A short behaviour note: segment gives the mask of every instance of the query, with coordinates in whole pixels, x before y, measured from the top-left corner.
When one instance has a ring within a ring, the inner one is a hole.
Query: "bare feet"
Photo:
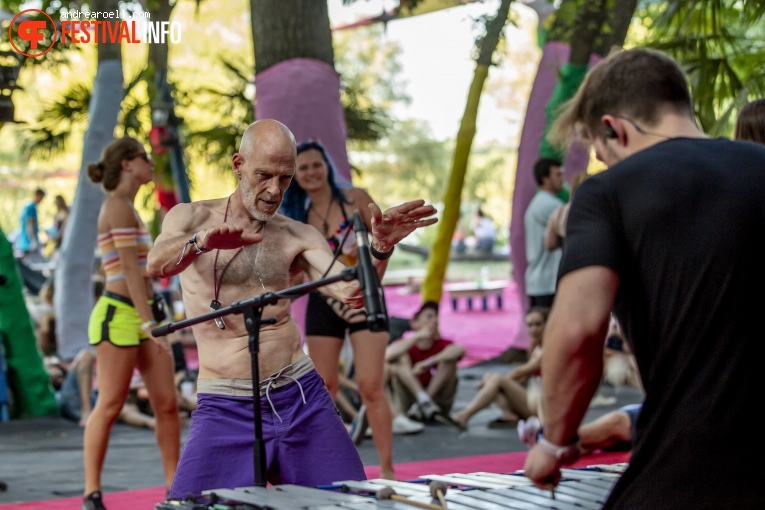
[[[456,413],[450,415],[451,420],[462,430],[466,430],[468,429],[467,420],[463,417],[462,417],[460,413]]]
[[[395,476],[393,468],[389,468],[381,468],[380,474],[380,478],[382,479],[395,480]]]

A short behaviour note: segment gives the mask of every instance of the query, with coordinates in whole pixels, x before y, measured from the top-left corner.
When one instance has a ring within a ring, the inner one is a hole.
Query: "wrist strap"
[[[189,243],[194,246],[196,250],[196,254],[199,254],[208,252],[211,250],[200,248],[197,242],[198,231],[197,233],[194,233],[192,237],[187,243]]]
[[[536,444],[546,453],[553,456],[564,463],[569,463],[574,461],[579,455],[579,439],[577,435],[572,443],[565,446],[559,446],[548,441],[543,437],[539,437]]]
[[[199,248],[197,241],[198,232],[195,232],[191,238],[185,243],[184,243],[181,254],[178,260],[175,265],[179,265],[185,256],[189,246],[194,246],[197,255],[208,252],[211,250]]]
[[[370,252],[372,256],[378,260],[386,260],[390,258],[395,248],[395,246],[391,248],[388,252],[381,252],[377,250],[370,243]]]

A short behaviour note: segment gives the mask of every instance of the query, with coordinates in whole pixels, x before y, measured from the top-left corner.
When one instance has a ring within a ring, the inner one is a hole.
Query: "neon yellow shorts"
[[[89,320],[88,333],[90,345],[95,345],[103,341],[108,341],[117,347],[131,347],[138,346],[140,342],[149,339],[141,328],[142,322],[138,313],[134,307],[122,301],[102,295],[94,307]]]

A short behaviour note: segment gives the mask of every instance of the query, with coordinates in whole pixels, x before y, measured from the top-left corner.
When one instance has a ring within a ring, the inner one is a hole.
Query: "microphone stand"
[[[155,337],[164,336],[177,330],[228,315],[241,313],[244,317],[245,326],[248,333],[248,343],[251,360],[254,429],[253,459],[254,463],[255,486],[266,487],[266,472],[267,468],[262,426],[262,411],[260,403],[259,376],[259,335],[261,324],[272,324],[276,322],[274,318],[262,319],[262,313],[265,306],[276,304],[281,299],[295,299],[322,287],[340,281],[351,281],[359,278],[359,273],[356,267],[347,267],[339,274],[299,285],[277,292],[270,291],[246,300],[235,302],[230,305],[199,316],[165,324],[153,329],[151,333]]]

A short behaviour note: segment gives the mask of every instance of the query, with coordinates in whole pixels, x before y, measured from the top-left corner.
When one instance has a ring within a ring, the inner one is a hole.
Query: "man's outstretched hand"
[[[368,204],[372,215],[372,234],[377,246],[378,251],[385,252],[389,251],[399,242],[418,228],[434,224],[439,220],[433,217],[437,210],[431,205],[425,205],[425,200],[415,200],[388,209],[383,213],[375,203]]]
[[[219,226],[209,228],[198,233],[197,238],[197,245],[201,248],[206,250],[219,249],[235,249],[247,245],[261,242],[263,237],[262,229],[256,232],[245,232],[242,228],[229,224],[225,223]]]

